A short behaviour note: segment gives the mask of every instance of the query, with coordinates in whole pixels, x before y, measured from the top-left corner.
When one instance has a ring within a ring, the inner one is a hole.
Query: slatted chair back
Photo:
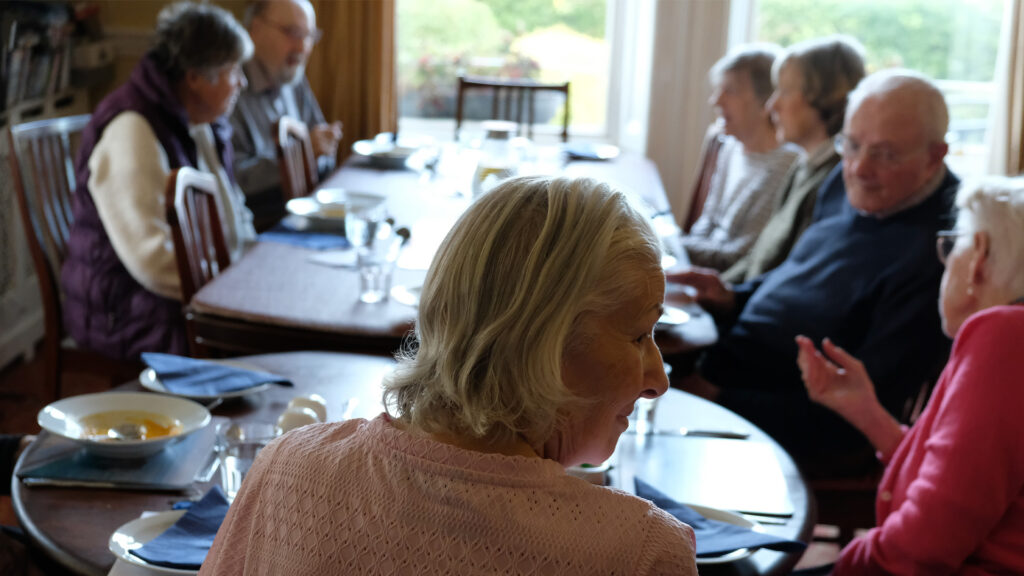
[[[43,120],[12,126],[9,132],[11,153],[9,158],[23,222],[27,231],[35,237],[30,246],[37,268],[45,268],[44,273],[55,279],[66,256],[68,238],[73,220],[72,201],[75,188],[74,158],[78,150],[81,134],[89,120],[90,114]],[[36,260],[37,256],[43,256],[44,267]],[[36,254],[35,247],[42,249],[43,254]]]
[[[310,195],[318,183],[318,174],[310,135],[307,126],[299,120],[288,116],[282,116],[275,125],[276,145],[280,171],[282,192],[285,200]]]
[[[67,337],[63,326],[62,295],[59,280],[61,268],[66,258],[69,237],[74,218],[72,209],[76,183],[74,162],[80,147],[82,134],[91,116],[81,115],[33,121],[12,126],[8,130],[10,168],[22,224],[39,286],[44,315],[44,338],[42,350],[45,386],[54,398],[61,398],[63,378],[66,372],[83,373],[107,379],[110,384],[117,384],[138,373],[139,362],[110,359],[95,352],[79,348]]]
[[[471,91],[485,90],[492,93],[491,119],[512,121],[519,125],[518,135],[533,138],[533,129],[535,122],[535,93],[540,92],[555,92],[563,94],[565,103],[562,124],[561,138],[564,143],[568,140],[568,129],[570,118],[569,82],[557,83],[544,83],[523,79],[507,79],[473,76],[458,76],[457,86],[455,139],[458,139],[464,115],[466,94]]]
[[[222,212],[215,176],[189,167],[182,167],[173,171],[168,179],[166,190],[166,202],[167,218],[170,225],[182,290],[182,302],[187,305],[195,293],[230,264],[230,255],[227,246],[220,217]]]

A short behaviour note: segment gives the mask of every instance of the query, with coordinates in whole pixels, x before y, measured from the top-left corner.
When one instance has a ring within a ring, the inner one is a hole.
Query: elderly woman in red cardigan
[[[956,200],[959,211],[955,230],[940,233],[938,240],[939,257],[946,266],[941,285],[940,308],[945,333],[954,339],[953,351],[923,414],[910,430],[903,427],[877,402],[872,384],[861,362],[825,339],[821,353],[808,338],[798,337],[798,362],[810,397],[840,414],[867,436],[887,466],[876,497],[877,526],[842,550],[833,574],[961,574],[1024,573],[1024,386],[1024,266],[1024,180],[991,177],[962,187]]]

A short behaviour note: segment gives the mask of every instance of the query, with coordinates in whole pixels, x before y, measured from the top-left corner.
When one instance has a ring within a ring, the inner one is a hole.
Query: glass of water
[[[217,426],[217,439],[216,448],[220,462],[221,479],[222,487],[228,499],[233,500],[240,489],[245,476],[251,467],[259,451],[276,437],[276,430],[274,424],[266,422],[223,422]]]
[[[375,303],[387,300],[389,291],[394,264],[398,257],[403,238],[395,233],[382,199],[351,202],[346,206],[346,215],[345,220],[346,236],[357,251],[357,265],[360,277],[360,301],[367,303]]]
[[[633,411],[628,418],[629,423],[628,430],[632,430],[637,436],[649,436],[654,434],[654,428],[655,410],[658,399],[657,397],[653,398],[639,397],[635,403]]]

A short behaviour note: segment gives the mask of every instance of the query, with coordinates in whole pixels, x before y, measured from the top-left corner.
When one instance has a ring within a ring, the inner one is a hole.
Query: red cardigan
[[[879,488],[876,504],[878,526],[845,547],[833,573],[838,574],[957,574],[1024,573],[1024,346],[1024,306],[999,306],[976,313],[964,323],[955,340],[952,354],[928,405],[918,422],[908,431],[890,460]]]

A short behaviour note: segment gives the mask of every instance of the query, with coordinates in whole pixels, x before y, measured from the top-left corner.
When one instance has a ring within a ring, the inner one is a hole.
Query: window
[[[570,81],[571,132],[575,134],[604,132],[608,105],[609,50],[606,40],[607,0],[446,0],[442,2],[423,0],[398,0],[396,9],[397,27],[396,41],[399,108],[403,131],[413,124],[416,131],[450,135],[455,106],[456,76],[461,73],[476,75],[531,78],[546,82]],[[556,134],[565,110],[561,95],[537,93],[534,110],[539,123],[552,124],[551,134]],[[485,92],[467,95],[465,114],[468,119],[481,119],[490,114],[490,97]]]
[[[920,71],[934,79],[946,96],[951,118],[947,141],[951,147],[947,162],[961,176],[984,173],[987,161],[986,137],[988,112],[995,94],[993,80],[1005,0],[758,0],[757,20],[754,27],[758,39],[786,46],[798,41],[835,33],[849,34],[862,42],[867,52],[868,73],[889,67],[905,67]]]

